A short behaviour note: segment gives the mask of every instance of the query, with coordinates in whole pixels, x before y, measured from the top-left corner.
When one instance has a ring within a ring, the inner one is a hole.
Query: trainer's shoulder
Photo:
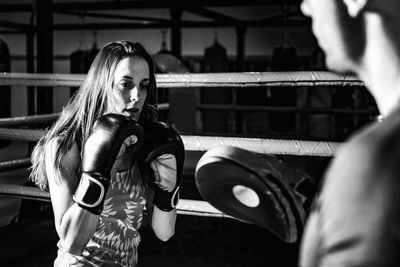
[[[365,180],[369,177],[373,178],[372,174],[376,174],[382,171],[388,171],[389,166],[397,166],[398,164],[390,161],[393,161],[400,158],[400,144],[397,140],[400,135],[400,123],[394,122],[385,123],[381,122],[379,123],[375,123],[368,126],[356,133],[343,144],[335,157],[332,167],[333,171],[342,174],[343,177],[352,176],[355,178],[357,174]]]
[[[367,136],[363,133],[359,133],[343,143],[335,155],[326,171],[323,183],[323,188],[320,194],[320,203],[330,203],[332,199],[336,199],[340,196],[342,200],[346,199],[355,194],[355,189],[357,189],[357,194],[365,194],[362,192],[367,192],[366,186],[370,185],[375,182],[374,172],[380,164],[373,159],[376,157],[374,148],[369,144]]]
[[[357,135],[353,139],[350,147],[348,148],[355,150],[360,152],[358,153],[366,153],[365,157],[371,158],[375,162],[381,162],[381,160],[387,161],[392,159],[394,157],[399,159],[400,153],[400,142],[397,141],[400,135],[400,119],[392,117],[379,123],[375,123],[367,127]]]

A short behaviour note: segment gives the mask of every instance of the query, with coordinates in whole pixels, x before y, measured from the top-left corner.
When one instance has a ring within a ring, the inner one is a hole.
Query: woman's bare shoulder
[[[73,142],[71,146],[67,148],[65,154],[62,155],[60,162],[60,169],[63,173],[63,171],[71,172],[76,172],[76,171],[79,167],[81,159],[80,158],[80,153],[78,145],[76,142]],[[56,137],[49,141],[47,146],[46,149],[46,162],[47,164],[51,163],[53,164],[56,162],[57,152],[59,148],[60,144],[60,138]]]

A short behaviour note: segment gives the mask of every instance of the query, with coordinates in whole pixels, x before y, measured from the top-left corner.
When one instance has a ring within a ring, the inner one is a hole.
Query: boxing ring
[[[256,72],[254,73],[214,73],[156,74],[156,79],[159,90],[179,88],[179,90],[198,90],[202,88],[230,88],[237,89],[244,88],[250,92],[255,88],[270,87],[278,88],[283,87],[293,88],[304,87],[336,87],[340,89],[346,87],[361,87],[363,83],[352,77],[339,75],[327,72]],[[203,240],[205,233],[217,236],[221,239],[214,249],[220,250],[227,244],[242,242],[244,247],[249,239],[252,243],[256,235],[266,243],[271,254],[281,254],[290,259],[297,255],[297,248],[287,243],[280,242],[269,232],[246,224],[248,236],[231,234],[236,231],[243,232],[243,224],[235,224],[235,218],[217,209],[204,200],[181,198],[177,207],[178,215],[185,215],[178,222],[182,222],[176,229],[176,234],[180,239],[188,230],[193,237],[188,241],[196,245],[195,251],[202,250],[205,254],[214,252],[209,250],[213,244],[196,242],[196,240]],[[257,138],[246,136],[183,134],[182,138],[187,155],[202,154],[211,149],[223,145],[232,146],[260,153],[302,158],[319,158],[330,159],[343,143],[328,141],[291,139],[287,138]],[[11,244],[2,250],[4,259],[17,259],[35,252],[40,254],[43,262],[53,262],[55,252],[50,249],[57,248],[54,244],[58,237],[55,232],[50,232],[54,227],[52,221],[44,220],[39,222],[23,221],[15,224],[16,230],[11,223],[9,228],[0,229],[0,235]],[[0,183],[0,198],[13,200],[30,201],[36,203],[44,203],[47,207],[51,205],[49,194],[36,187],[14,183],[12,176],[6,177],[14,171],[26,173],[30,165],[30,159],[28,155],[19,158],[11,157],[7,160],[0,162],[0,175],[7,178],[7,183]],[[59,113],[0,118],[0,139],[33,144],[43,136],[46,130],[37,125],[49,125],[58,118]],[[61,90],[80,85],[86,75],[78,74],[38,74],[16,73],[0,73],[0,86],[33,87],[31,86],[51,87],[55,90]],[[219,110],[256,110],[262,112],[298,112],[308,114],[368,114],[377,115],[375,110],[334,108],[328,107],[309,108],[305,107],[251,106],[243,106],[200,104],[196,108],[200,110],[208,109]],[[44,253],[39,246],[34,248],[29,244],[22,245],[15,240],[20,239],[33,240],[47,246],[48,254]],[[184,169],[192,175],[198,159],[194,157],[186,157]],[[154,253],[160,253],[144,241],[143,257],[152,258]],[[255,258],[265,255],[262,246],[253,243],[251,251]],[[168,260],[173,253],[178,254],[183,250],[190,252],[190,248],[178,250],[175,243],[167,255]],[[159,110],[170,111],[170,103],[159,103]],[[198,229],[191,227],[184,224],[201,225],[204,229]],[[143,241],[152,239],[145,235]]]
[[[352,77],[326,72],[259,72],[255,73],[215,73],[159,74],[155,75],[159,91],[168,88],[184,88],[188,90],[195,88],[204,88],[211,87],[216,88],[229,87],[233,88],[254,87],[272,87],[287,86],[291,87],[306,86],[342,87],[347,86],[363,86],[362,82]],[[341,143],[335,142],[275,139],[217,136],[182,135],[183,140],[186,151],[206,151],[216,146],[223,145],[233,146],[260,153],[267,154],[327,157],[332,157]],[[0,139],[37,142],[46,131],[42,129],[29,129],[30,126],[40,123],[50,123],[56,120],[59,114],[48,114],[18,117],[0,119]],[[0,85],[41,86],[53,87],[55,91],[66,86],[79,86],[85,76],[80,74],[37,74],[15,73],[0,73]],[[49,195],[35,187],[7,184],[0,184],[0,196],[31,199],[49,201]],[[178,205],[178,213],[200,216],[230,217],[219,211],[204,201],[182,199]],[[0,172],[30,167],[30,159],[24,158],[0,162]],[[169,103],[160,103],[159,110],[169,110]],[[319,113],[335,112],[330,109],[320,109]],[[342,111],[337,112],[364,112],[359,110],[351,111]],[[279,106],[274,109],[279,111]]]

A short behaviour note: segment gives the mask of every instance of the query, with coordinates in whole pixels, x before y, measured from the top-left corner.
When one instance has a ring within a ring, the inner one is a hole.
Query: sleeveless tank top
[[[137,266],[138,258],[137,250],[141,239],[138,230],[142,223],[143,219],[143,211],[145,208],[150,191],[144,184],[137,171],[137,167],[133,166],[128,170],[121,172],[117,172],[110,182],[109,188],[107,192],[104,204],[104,208],[100,216],[97,228],[93,236],[88,243],[82,256],[77,257],[64,251],[60,242],[58,244],[59,249],[57,258],[55,262],[55,266],[91,266]]]

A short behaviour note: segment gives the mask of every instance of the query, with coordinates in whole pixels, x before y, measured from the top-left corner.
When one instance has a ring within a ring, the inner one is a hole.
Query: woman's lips
[[[131,109],[126,109],[126,113],[127,112],[131,115],[137,115],[139,113],[139,109],[137,108],[129,108]]]

